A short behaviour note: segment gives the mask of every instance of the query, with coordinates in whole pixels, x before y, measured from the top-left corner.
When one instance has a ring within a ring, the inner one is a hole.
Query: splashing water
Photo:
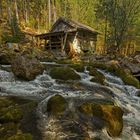
[[[56,129],[54,124],[53,126],[54,119],[50,120],[46,119],[49,118],[45,112],[47,104],[48,99],[58,93],[59,94],[60,94],[66,98],[83,99],[81,100],[88,99],[98,99],[115,100],[115,104],[121,107],[124,111],[125,112],[123,118],[124,122],[124,126],[122,134],[117,138],[111,138],[107,133],[105,129],[104,129],[100,132],[88,132],[90,136],[90,137],[94,138],[97,137],[103,140],[139,140],[140,138],[140,98],[135,95],[135,93],[139,90],[132,86],[125,85],[122,80],[118,77],[102,70],[98,70],[103,73],[106,78],[106,86],[101,85],[96,83],[90,82],[91,76],[89,75],[87,70],[85,68],[85,72],[81,73],[76,72],[81,76],[81,81],[79,81],[80,86],[84,87],[82,88],[84,89],[78,88],[73,88],[72,85],[73,84],[61,83],[56,82],[56,80],[51,78],[46,70],[42,75],[37,76],[35,80],[28,82],[17,80],[12,73],[13,72],[9,72],[2,70],[0,70],[0,94],[3,95],[22,96],[38,98],[38,99],[42,100],[39,104],[37,109],[38,115],[40,119],[39,123],[40,129],[44,132],[44,136],[47,130],[52,126],[51,130]],[[64,137],[66,137],[65,133],[61,134]],[[112,93],[114,94],[109,94]]]

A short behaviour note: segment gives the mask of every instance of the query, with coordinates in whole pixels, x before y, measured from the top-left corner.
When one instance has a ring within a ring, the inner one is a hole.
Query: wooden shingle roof
[[[94,29],[88,26],[83,24],[76,21],[71,20],[63,17],[60,17],[54,24],[51,29],[50,32],[55,32],[55,28],[57,28],[57,26],[61,23],[67,24],[70,28],[71,26],[71,30],[82,30],[90,32],[96,34],[100,33],[98,32]]]

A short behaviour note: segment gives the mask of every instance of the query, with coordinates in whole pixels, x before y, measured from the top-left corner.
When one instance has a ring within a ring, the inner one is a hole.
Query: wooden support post
[[[51,51],[51,37],[49,35],[49,48]]]
[[[63,50],[63,47],[64,43],[63,45],[64,39],[62,35],[61,36],[60,38],[61,42],[61,52],[63,52],[62,48]]]
[[[39,43],[38,47],[40,47],[41,41],[40,37],[39,39]]]
[[[34,44],[34,36],[32,36],[31,43],[33,46]]]
[[[47,40],[45,39],[44,47],[46,47],[47,43]]]
[[[39,36],[37,39],[37,46],[39,46]]]
[[[68,33],[66,33],[64,37],[64,45],[63,43],[61,47],[63,47],[61,49],[63,53],[65,46],[66,48],[66,44]]]

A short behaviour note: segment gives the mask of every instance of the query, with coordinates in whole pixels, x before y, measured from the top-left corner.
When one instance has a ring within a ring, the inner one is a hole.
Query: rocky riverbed
[[[3,113],[0,117],[0,121],[7,113],[11,120],[8,119],[1,123],[2,128],[5,128],[5,124],[14,123],[14,133],[8,133],[11,128],[7,127],[5,132],[1,128],[1,137],[10,140],[23,138],[29,140],[31,139],[46,140],[98,140],[96,139],[105,140],[140,140],[140,126],[139,113],[140,109],[139,105],[140,99],[137,95],[139,91],[139,82],[128,73],[126,76],[131,77],[131,81],[134,80],[136,84],[135,85],[131,82],[127,82],[125,85],[125,79],[118,77],[125,73],[114,68],[99,66],[100,65],[82,64],[62,64],[54,62],[53,63],[43,62],[44,68],[44,72],[31,81],[24,81],[14,76],[11,69],[11,65],[1,65],[0,74],[0,93],[2,102],[11,102],[2,104]],[[13,108],[12,115],[9,113],[7,108]],[[13,116],[16,111],[17,118]],[[18,120],[13,120],[10,118],[16,119]]]
[[[140,70],[139,57],[134,57],[134,59],[117,57],[119,59],[112,60],[106,56],[101,58],[96,56],[92,57],[91,55],[87,60],[79,59],[73,60],[68,59],[58,60],[57,56],[51,55],[49,56],[40,51],[28,48],[28,49],[16,51],[7,49],[1,49],[0,60],[0,117],[0,140],[22,140],[20,139],[29,140],[140,140],[140,124],[139,113],[140,109],[139,105],[140,101],[139,95],[140,81],[132,75],[138,75]]]

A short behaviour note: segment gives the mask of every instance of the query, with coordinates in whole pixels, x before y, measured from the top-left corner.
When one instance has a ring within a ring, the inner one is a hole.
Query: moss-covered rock
[[[12,136],[7,139],[8,140],[33,140],[33,139],[32,135],[28,133],[23,133],[25,134],[17,134]]]
[[[15,54],[13,50],[6,47],[4,47],[0,49],[0,64],[5,64],[3,65],[11,64],[11,60],[14,58]]]
[[[23,116],[25,112],[32,110],[36,105],[37,107],[37,103],[36,102],[23,99],[21,99],[17,97],[0,97],[0,122],[17,122],[22,119]]]
[[[0,122],[7,122],[14,121],[18,121],[23,117],[23,113],[20,107],[17,105],[16,104],[14,101],[9,99],[10,98],[4,97],[0,97]]]
[[[96,82],[101,84],[104,85],[105,83],[105,76],[100,72],[96,70],[98,69],[91,67],[87,69],[89,69],[89,73],[91,76],[95,76],[91,79],[92,82]]]
[[[94,63],[89,63],[88,69],[92,68],[91,67],[103,69],[103,70],[107,68],[107,64],[106,63],[98,62],[92,62]]]
[[[60,64],[73,64],[73,63],[72,59],[60,59],[62,60],[57,60],[57,63]]]
[[[60,60],[55,61],[60,64],[80,64],[82,62],[78,60],[80,59],[62,59]]]
[[[130,85],[134,86],[138,88],[140,88],[140,84],[139,80],[134,77],[130,72],[131,71],[123,69],[120,67],[115,65],[111,65],[107,67],[107,70],[114,73],[122,79],[124,83]]]
[[[5,123],[0,125],[0,140],[7,140],[7,138],[12,136],[16,134],[18,130],[19,125],[16,123],[11,122],[9,123]]]
[[[30,114],[37,105],[37,102],[32,100],[24,99],[17,97],[0,97],[0,140],[19,140],[25,140],[25,137],[27,140],[31,140],[28,138],[32,138],[30,136],[22,134],[19,137],[19,133],[17,136],[17,133],[21,128],[22,121],[26,123],[26,115],[27,117],[29,113]]]
[[[113,73],[122,79],[124,83],[130,85],[134,86],[138,88],[140,88],[140,83],[138,79],[133,76],[129,70],[124,69],[119,66],[120,65],[114,64],[103,63],[99,62],[101,63],[97,63],[89,64],[91,65],[87,68],[90,69],[91,67],[98,68],[109,71],[109,72]],[[95,80],[94,78],[93,81]]]
[[[60,95],[56,95],[52,97],[48,100],[47,107],[47,112],[51,114],[57,115],[61,115],[64,114],[65,111],[67,107],[67,102],[64,97],[63,97]]]
[[[85,65],[83,64],[74,64],[69,66],[71,67],[77,71],[80,72],[84,72],[85,68]]]
[[[10,101],[9,98],[5,97],[0,97],[0,108],[1,108],[9,106],[14,103],[11,99]]]
[[[12,122],[10,121],[16,122],[22,119],[23,115],[23,113],[22,109],[18,106],[11,106],[13,105],[6,107],[0,109],[0,121],[3,122]]]
[[[79,75],[72,69],[68,67],[54,67],[56,68],[52,68],[50,72],[50,76],[55,79],[64,80],[79,80],[80,79],[80,75]]]
[[[110,136],[114,137],[119,136],[122,131],[123,127],[123,118],[122,120],[123,113],[122,109],[120,107],[112,105],[97,104],[91,103],[86,103],[82,104],[79,108],[79,111],[84,114],[87,115],[91,116],[92,117],[97,117],[105,121],[106,123],[107,132],[108,132]]]
[[[139,80],[129,73],[126,72],[125,75],[123,75],[121,76],[123,81],[127,84],[130,85],[134,86],[138,88],[140,88],[140,84]]]

